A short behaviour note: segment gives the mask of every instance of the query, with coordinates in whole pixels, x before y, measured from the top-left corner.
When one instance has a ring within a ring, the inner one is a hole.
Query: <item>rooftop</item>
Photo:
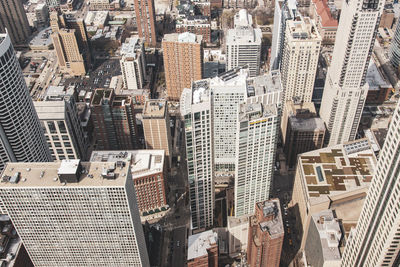
[[[252,23],[252,18],[250,14],[245,9],[241,9],[234,17],[234,29],[228,29],[226,36],[226,44],[244,44],[242,45],[248,44],[261,45],[261,41],[262,35],[261,29],[257,28],[253,28]]]
[[[155,100],[149,100],[145,102],[145,106],[142,113],[144,118],[165,118],[166,114],[166,101],[164,100],[159,100],[153,99]]]
[[[92,162],[117,162],[121,160],[127,160],[131,166],[131,171],[133,179],[153,174],[162,172],[164,167],[165,154],[164,150],[130,150],[126,151],[93,151],[90,160]]]
[[[328,5],[328,1],[326,0],[313,0],[314,6],[315,4],[316,11],[318,15],[321,19],[321,23],[322,27],[334,27],[332,28],[338,27],[338,20],[336,19],[332,16],[332,12],[336,10],[335,9],[334,5]]]
[[[322,249],[324,261],[341,261],[341,256],[339,248],[339,244],[342,237],[342,232],[338,221],[334,217],[332,210],[325,210],[312,215],[312,219],[318,231],[320,239],[320,244]]]
[[[287,28],[288,28],[292,38],[297,40],[297,39],[302,41],[307,40],[322,40],[320,35],[314,23],[310,18],[306,17],[299,21],[295,20],[288,20],[287,23]]]
[[[119,162],[81,162],[77,160],[72,161],[64,160],[60,162],[34,163],[8,163],[3,171],[1,180],[0,187],[7,188],[54,187],[119,187],[125,185],[129,169],[128,170],[127,164],[119,164],[125,162],[122,158]],[[60,181],[63,174],[76,175],[78,182],[65,183]],[[75,172],[77,168],[77,164],[80,164],[82,171]],[[108,173],[104,173],[105,169]]]
[[[239,111],[239,121],[245,121],[243,120],[253,121],[262,119],[267,118],[271,116],[275,116],[279,113],[275,104],[271,104],[251,103],[246,103],[244,104],[240,104]]]
[[[210,248],[215,245],[217,245],[217,233],[215,233],[211,230],[209,230],[201,233],[189,236],[188,241],[188,255],[187,260],[189,260],[204,256],[208,254],[206,250]]]
[[[66,115],[65,102],[63,101],[33,101],[34,104],[36,112],[39,118],[39,120],[64,120]]]
[[[188,32],[187,32],[179,34],[180,33],[177,33],[165,34],[163,38],[163,42],[171,42],[190,43],[194,43],[201,44],[203,36],[201,35],[196,35],[192,33]]]
[[[289,122],[291,126],[292,129],[299,131],[323,131],[325,130],[325,126],[324,122],[321,118],[317,117],[309,118],[304,118],[292,116],[290,117],[289,118]]]
[[[268,232],[272,239],[273,238],[280,236],[284,234],[283,222],[280,207],[280,203],[278,199],[273,199],[266,201],[257,203],[258,209],[262,211],[264,219],[266,219],[265,221],[259,222],[260,227],[263,232],[269,231]]]
[[[92,101],[92,105],[100,105],[102,104],[102,100],[105,99],[111,100],[111,98],[113,90],[111,89],[96,89],[94,93],[94,95]]]
[[[302,172],[302,178],[305,185],[307,193],[310,199],[311,205],[317,204],[339,196],[354,191],[360,192],[363,191],[365,192],[369,185],[373,176],[376,164],[376,160],[375,155],[368,140],[365,138],[350,142],[304,153],[299,156],[298,165]]]
[[[376,90],[380,88],[390,88],[392,87],[390,83],[384,78],[384,76],[378,68],[375,63],[373,59],[371,60],[370,61],[369,66],[367,71],[366,80],[369,86],[370,91],[371,90]]]
[[[132,57],[136,59],[138,56],[138,55],[142,53],[142,46],[143,44],[141,39],[137,36],[133,36],[131,37],[126,39],[125,43],[122,44],[121,49],[121,55],[127,57]]]

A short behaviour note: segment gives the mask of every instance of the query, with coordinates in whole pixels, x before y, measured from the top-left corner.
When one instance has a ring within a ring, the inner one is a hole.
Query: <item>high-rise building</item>
[[[59,64],[61,71],[66,72],[72,75],[82,75],[86,74],[87,69],[90,65],[90,53],[87,33],[85,24],[83,19],[77,19],[71,15],[60,15],[56,12],[52,12],[50,16],[50,24],[53,32],[52,37],[53,44],[55,48]]]
[[[310,7],[310,17],[315,20],[315,24],[321,36],[323,44],[334,44],[336,38],[336,34],[338,26],[338,13],[339,13],[334,4],[325,0],[312,0]]]
[[[366,138],[342,144],[304,153],[299,155],[297,165],[292,198],[290,205],[298,211],[298,218],[296,218],[296,227],[302,235],[299,236],[301,242],[300,249],[304,249],[311,221],[311,216],[324,210],[332,209],[347,230],[359,219],[362,206],[365,200],[366,195],[371,186],[371,181],[376,170],[376,158],[370,144]]]
[[[399,266],[400,262],[400,228],[399,230],[400,216],[398,206],[400,199],[399,191],[400,187],[399,177],[400,159],[399,155],[400,151],[400,140],[399,136],[400,122],[400,101],[394,112],[387,136],[379,157],[375,173],[365,202],[355,231],[352,231],[348,241],[343,255],[342,266],[350,267],[357,266]]]
[[[89,142],[86,134],[84,131],[79,118],[75,100],[76,96],[73,89],[65,91],[63,86],[50,86],[45,96],[43,101],[35,101],[34,105],[43,129],[45,130],[45,135],[53,160],[74,159],[81,159],[86,160],[88,155]]]
[[[162,42],[164,66],[168,100],[179,101],[184,88],[190,88],[193,81],[202,79],[203,73],[203,55],[202,36],[187,32],[180,34],[175,33],[173,34],[165,34]]]
[[[389,57],[391,64],[395,67],[397,71],[399,70],[400,62],[400,23],[398,22],[395,28],[395,32],[392,38],[392,41],[389,52]]]
[[[320,116],[324,121],[326,125],[329,138],[329,145],[340,144],[355,139],[368,90],[368,85],[365,80],[370,59],[373,48],[381,14],[384,6],[384,1],[366,0],[365,1],[357,0],[355,1],[345,1],[343,4],[334,49],[332,56],[332,61],[327,73],[320,111]]]
[[[237,127],[236,154],[235,191],[235,217],[253,214],[257,202],[263,201],[269,199],[275,160],[275,156],[278,136],[279,132],[280,112],[278,107],[278,103],[263,104],[259,103],[245,104],[241,104],[238,116]]]
[[[150,211],[163,208],[167,205],[166,175],[165,160],[165,152],[162,150],[152,150],[148,149],[144,150],[94,151],[91,156],[90,162],[99,162],[103,161],[112,162],[117,162],[122,160],[120,159],[128,160],[131,167],[132,177],[136,194],[138,208],[141,213],[145,215]]]
[[[0,208],[9,215],[29,254],[35,266],[88,266],[92,265],[105,266],[149,266],[149,260],[138,208],[136,195],[129,163],[122,159],[117,162],[98,162],[82,163],[78,160],[71,160],[53,163],[8,163],[2,174],[0,190]]]
[[[134,6],[136,17],[136,21],[139,37],[144,39],[147,44],[153,47],[155,47],[157,43],[156,24],[156,16],[155,11],[154,0],[134,0]]]
[[[6,29],[8,34],[10,35],[11,42],[15,45],[20,44],[27,43],[29,37],[31,33],[31,31],[26,13],[23,6],[22,2],[18,0],[2,0],[0,3],[0,32],[4,33]]]
[[[180,103],[181,114],[184,118],[185,124],[186,147],[189,188],[190,205],[191,211],[191,227],[193,230],[206,228],[213,225],[214,213],[214,176],[213,143],[212,127],[213,123],[211,100],[211,92],[208,80],[201,80],[193,83],[191,89],[186,88],[183,92]]]
[[[48,9],[53,10],[59,7],[60,6],[60,2],[62,1],[58,0],[46,0],[46,5],[50,8]]]
[[[254,216],[250,217],[249,225],[247,255],[248,267],[276,267],[280,266],[280,260],[284,236],[284,229],[279,200],[277,199],[268,200],[256,203]]]
[[[209,16],[195,15],[196,16],[190,15],[188,15],[182,18],[181,18],[176,21],[176,32],[179,33],[190,32],[197,35],[202,35],[203,37],[203,41],[206,43],[211,43],[211,25],[210,21]]]
[[[188,258],[187,256],[188,263],[188,267],[218,267],[218,236],[216,232],[211,230],[189,236],[188,241]]]
[[[242,9],[234,16],[234,29],[229,29],[226,38],[226,70],[230,70],[242,66],[248,65],[250,72],[250,76],[253,77],[259,75],[260,71],[261,51],[262,34],[260,28],[253,28],[252,16],[248,13],[246,9]]]
[[[273,29],[272,41],[271,45],[270,66],[270,70],[276,70],[280,69],[281,60],[285,37],[286,21],[289,20],[294,20],[297,18],[301,19],[300,12],[297,12],[297,0],[290,0],[286,1],[282,0],[275,0],[274,18]]]
[[[122,75],[124,88],[129,90],[138,89],[143,89],[146,76],[146,66],[145,59],[144,44],[142,39],[135,37],[131,37],[122,45],[121,50],[121,55],[122,57],[120,61]]]
[[[170,123],[167,101],[163,100],[150,100],[145,102],[145,106],[143,110],[143,120],[142,118],[145,141],[147,149],[160,149],[165,151],[165,155],[169,166],[171,166],[172,154],[172,143]]]
[[[311,102],[314,86],[315,77],[317,68],[320,49],[322,40],[314,23],[310,18],[306,17],[299,20],[288,20],[286,23],[285,36],[283,48],[281,64],[280,66],[283,91],[283,104],[287,101],[306,102]]]
[[[92,109],[92,115],[94,127],[94,133],[97,145],[96,148],[100,150],[127,149],[132,149],[136,147],[136,126],[134,110],[132,98],[128,95],[115,95],[112,89],[96,89],[91,103]]]
[[[283,139],[284,141],[284,151],[286,156],[288,167],[291,168],[295,167],[297,160],[297,155],[306,152],[322,148],[324,143],[324,138],[326,129],[323,121],[321,118],[317,117],[314,105],[312,102],[301,104],[295,104],[289,100],[285,106],[285,114],[282,119],[282,124],[286,123],[287,125],[284,132],[282,129],[282,135],[285,135]]]
[[[0,172],[7,162],[44,162],[51,161],[51,156],[37,115],[27,87],[23,77],[22,72],[11,42],[10,36],[7,34],[0,34],[0,108]]]

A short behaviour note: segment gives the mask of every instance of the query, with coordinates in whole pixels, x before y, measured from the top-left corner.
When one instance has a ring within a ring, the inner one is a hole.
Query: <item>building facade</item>
[[[274,165],[275,161],[275,155],[279,130],[280,114],[278,103],[263,104],[259,103],[248,103],[240,105],[237,124],[236,157],[235,184],[235,217],[253,214],[256,203],[262,201],[269,199]]]
[[[112,162],[100,162],[82,163],[78,160],[64,161],[55,163],[9,163],[2,174],[2,183],[0,189],[0,203],[2,211],[9,215],[29,254],[35,266],[87,266],[91,265],[108,266],[150,266],[131,173],[130,166],[126,161]]]
[[[208,80],[201,80],[193,83],[191,89],[184,89],[180,103],[181,114],[184,118],[185,130],[187,162],[191,216],[191,230],[204,229],[213,225],[215,200],[214,191],[214,173],[213,136],[212,134],[213,122],[211,100],[211,93]]]
[[[179,101],[184,88],[190,88],[193,81],[196,81],[202,79],[203,73],[203,53],[202,36],[187,32],[182,34],[165,34],[162,42],[164,66],[167,91],[168,100]]]
[[[136,21],[138,32],[140,38],[144,39],[146,44],[155,48],[157,43],[156,24],[156,16],[155,11],[154,0],[134,0],[134,8],[136,16]]]
[[[170,120],[168,112],[168,108],[167,101],[163,100],[148,100],[145,104],[143,111],[143,127],[146,146],[147,149],[160,149],[165,151],[166,160],[171,167],[172,155],[173,151],[171,133]]]
[[[315,20],[315,24],[322,39],[322,43],[328,45],[334,44],[336,38],[336,34],[338,26],[338,12],[334,3],[331,3],[326,0],[312,0],[310,7],[310,14],[311,18]]]
[[[280,266],[280,259],[282,250],[284,235],[284,230],[283,221],[280,208],[280,203],[278,199],[272,199],[256,203],[255,208],[255,216],[250,217],[249,224],[247,255],[248,266],[253,267],[276,267]]]
[[[138,208],[142,215],[146,216],[148,212],[163,208],[167,205],[166,196],[167,198],[166,181],[166,171],[165,152],[162,150],[152,150],[142,150],[96,151],[92,153],[90,161],[95,162],[105,161],[110,162],[117,162],[123,160],[127,160],[131,167],[132,176],[134,187],[136,194]]]
[[[45,97],[44,101],[35,101],[34,105],[43,129],[44,129],[46,140],[50,150],[53,160],[57,161],[65,159],[79,159],[86,160],[88,156],[89,143],[87,135],[83,129],[79,117],[73,92],[64,92],[62,87],[55,88],[50,86],[49,91]],[[50,90],[54,88],[54,92]]]
[[[128,95],[115,95],[112,89],[96,89],[91,103],[94,128],[94,133],[96,140],[96,148],[100,150],[119,149],[135,149],[137,144],[136,135],[136,126],[134,108],[132,98]]]
[[[289,20],[286,23],[285,36],[283,48],[281,66],[280,66],[283,89],[283,102],[289,101],[304,102],[311,102],[314,86],[315,77],[317,68],[320,49],[322,40],[314,23],[310,18],[306,17],[299,21]]]
[[[124,88],[129,90],[140,89],[144,88],[144,84],[146,77],[146,67],[144,46],[144,42],[140,39],[136,37],[131,37],[122,45],[121,50],[121,57],[120,62],[122,75]]]
[[[0,96],[0,170],[2,170],[7,162],[44,162],[51,161],[51,156],[36,112],[27,87],[23,77],[21,69],[11,42],[10,36],[6,33],[0,35]]]
[[[355,139],[368,90],[368,85],[365,79],[379,24],[380,17],[383,9],[383,1],[358,1],[343,2],[341,17],[338,28],[334,49],[332,56],[332,61],[327,73],[320,111],[320,116],[325,122],[329,136],[329,145],[340,144]]]
[[[400,23],[397,23],[396,28],[395,26],[395,31],[390,48],[389,53],[389,58],[391,63],[395,68],[397,71],[398,72],[400,64]]]
[[[179,33],[189,32],[198,35],[202,35],[203,37],[203,41],[207,43],[211,43],[211,25],[208,17],[204,16],[187,16],[187,17],[180,19],[179,18],[176,22],[176,32]]]
[[[6,28],[12,43],[16,45],[27,43],[29,36],[30,38],[31,31],[26,13],[23,6],[23,2],[16,0],[5,0],[0,2],[0,32],[4,33]]]
[[[342,266],[398,266],[400,263],[399,255],[400,249],[400,231],[399,227],[400,217],[398,210],[398,204],[400,200],[400,195],[399,170],[400,164],[399,160],[400,144],[399,132],[400,126],[400,108],[398,103],[393,115],[385,142],[380,153],[375,173],[356,228],[351,234],[343,255]]]
[[[250,76],[253,77],[259,75],[260,71],[261,51],[261,38],[262,36],[261,29],[253,28],[252,16],[248,13],[246,9],[242,9],[234,16],[234,29],[229,29],[226,36],[226,70],[228,71],[237,67],[248,66],[250,70]]]

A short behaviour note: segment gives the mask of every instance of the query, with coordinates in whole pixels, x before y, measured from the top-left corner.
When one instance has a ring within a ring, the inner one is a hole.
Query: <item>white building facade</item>
[[[292,20],[288,20],[286,24],[284,44],[281,65],[281,74],[284,96],[284,103],[287,101],[293,101],[297,103],[311,102],[314,86],[315,77],[317,68],[319,55],[322,39],[313,21],[310,18],[306,17],[298,21]]]
[[[391,122],[387,136],[379,157],[376,170],[363,207],[356,229],[351,231],[348,241],[345,248],[342,260],[342,266],[348,267],[359,266],[400,266],[400,215],[399,211],[400,193],[400,103],[398,103]]]
[[[383,1],[364,1],[359,0],[343,2],[341,17],[338,27],[331,65],[328,70],[321,105],[320,116],[324,121],[328,130],[329,140],[329,146],[343,143],[355,139],[364,105],[367,96],[368,86],[365,80],[370,59],[384,3]]]
[[[0,130],[0,172],[7,162],[44,162],[51,161],[51,157],[40,123],[30,96],[29,91],[24,80],[21,68],[17,59],[9,36],[6,32],[5,34],[0,34]]]
[[[129,90],[138,89],[142,89],[146,78],[146,68],[144,47],[144,43],[141,38],[135,37],[131,37],[127,42],[122,45],[121,52],[122,57],[120,61],[122,75],[124,88]]]
[[[214,192],[214,167],[213,144],[213,137],[212,132],[213,126],[213,122],[211,102],[211,93],[208,80],[201,80],[193,83],[192,89],[185,89],[182,93],[180,104],[181,114],[184,118],[185,124],[186,148],[189,189],[191,216],[191,230],[204,229],[213,225],[215,201]]]
[[[261,49],[262,36],[261,29],[257,28],[253,28],[252,16],[245,9],[241,9],[234,17],[234,29],[229,29],[227,33],[226,42],[226,70],[228,71],[234,68],[248,65],[249,67],[251,77],[259,75],[260,71]]]
[[[53,163],[9,163],[3,173],[0,189],[0,206],[3,212],[9,215],[34,265],[40,266],[150,266],[132,178],[130,171],[130,164],[124,161],[116,162],[100,162],[82,163],[78,160]]]

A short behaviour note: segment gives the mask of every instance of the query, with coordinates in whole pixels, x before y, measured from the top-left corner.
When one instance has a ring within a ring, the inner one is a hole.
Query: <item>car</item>
[[[292,239],[289,239],[289,245],[293,246],[291,245],[293,245]]]
[[[291,230],[288,226],[287,229],[287,233],[289,233],[290,235],[291,231]]]
[[[177,241],[177,247],[181,246],[180,245],[180,241]]]

